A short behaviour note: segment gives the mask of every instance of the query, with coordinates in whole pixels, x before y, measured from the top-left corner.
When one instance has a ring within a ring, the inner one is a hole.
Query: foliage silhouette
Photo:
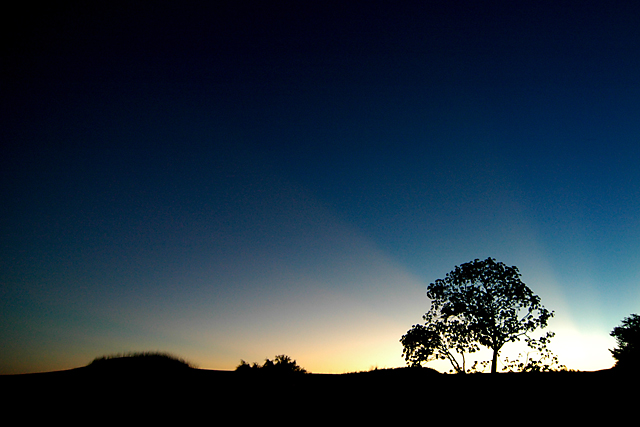
[[[520,274],[516,266],[509,267],[491,257],[483,261],[477,260],[457,266],[442,279],[438,279],[427,287],[427,296],[432,300],[429,312],[424,315],[425,325],[414,325],[400,340],[403,346],[403,355],[408,364],[415,365],[435,359],[448,359],[457,373],[467,373],[464,355],[479,350],[479,344],[493,350],[491,365],[491,372],[496,374],[499,352],[506,343],[520,340],[523,336],[530,341],[528,334],[539,328],[544,328],[553,314],[541,305],[540,300],[520,279]],[[462,362],[457,361],[454,352],[461,356]]]
[[[547,332],[547,334],[537,340],[529,338],[524,339],[532,351],[519,354],[517,359],[510,359],[506,356],[503,362],[502,372],[552,372],[567,371],[566,366],[559,363],[557,355],[556,357],[547,346],[555,334],[552,332]],[[476,361],[469,371],[476,373],[483,372],[492,361]]]
[[[640,316],[637,314],[632,314],[628,317],[624,318],[621,325],[614,328],[609,336],[616,338],[617,348],[610,350],[616,362],[615,367],[619,369],[632,370],[640,371]]]
[[[161,371],[164,372],[174,372],[180,370],[195,368],[195,366],[184,360],[169,353],[161,352],[132,352],[124,354],[117,354],[99,357],[94,359],[87,367],[97,371],[102,371],[126,373],[148,373]]]
[[[254,372],[259,371],[263,373],[285,374],[290,373],[308,373],[305,369],[299,366],[296,361],[292,359],[288,356],[283,354],[284,355],[276,355],[273,361],[267,358],[262,366],[261,366],[255,362],[250,365],[246,361],[242,360],[236,368],[236,372]]]
[[[465,353],[472,353],[480,349],[473,339],[472,335],[467,333],[467,325],[458,319],[438,317],[433,313],[429,312],[424,315],[425,325],[414,325],[400,340],[403,346],[403,354],[408,365],[414,367],[421,366],[421,363],[437,359],[448,359],[456,373],[466,373]],[[460,357],[463,362],[459,363],[454,352]]]
[[[558,357],[551,352],[547,346],[551,338],[556,334],[549,332],[544,336],[537,340],[529,338],[526,338],[527,345],[533,350],[533,354],[529,352],[525,354],[520,353],[518,359],[512,360],[505,358],[504,368],[503,370],[511,372],[543,372],[566,371],[566,366],[559,363]]]

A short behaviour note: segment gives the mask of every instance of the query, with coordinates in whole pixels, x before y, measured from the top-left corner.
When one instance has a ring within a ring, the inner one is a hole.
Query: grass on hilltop
[[[132,352],[121,354],[121,353],[99,357],[96,358],[86,367],[94,369],[107,370],[130,371],[172,371],[180,369],[187,369],[196,368],[196,366],[185,360],[169,353],[168,352]]]

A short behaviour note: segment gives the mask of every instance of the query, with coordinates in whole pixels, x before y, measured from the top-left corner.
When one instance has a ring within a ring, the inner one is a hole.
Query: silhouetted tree
[[[458,319],[441,317],[429,312],[424,315],[425,325],[414,325],[400,340],[403,346],[403,355],[410,366],[421,366],[421,363],[437,359],[448,360],[457,373],[466,373],[465,353],[472,353],[480,349],[474,341],[472,335],[467,333],[467,325]],[[458,362],[456,354],[460,356],[462,361]]]
[[[611,350],[612,355],[616,361],[615,367],[618,368],[640,370],[640,316],[635,313],[624,319],[621,325],[614,328],[610,335],[616,338],[618,348]]]
[[[509,267],[491,257],[483,261],[477,260],[457,266],[443,279],[438,279],[427,287],[427,296],[432,300],[429,312],[423,317],[426,322],[424,326],[414,326],[401,340],[404,347],[403,354],[408,363],[414,364],[428,361],[434,358],[449,359],[457,372],[465,372],[464,358],[462,364],[454,361],[452,349],[463,356],[465,352],[473,352],[478,350],[478,344],[493,349],[491,372],[496,373],[499,350],[507,343],[516,341],[538,328],[544,328],[553,314],[541,305],[540,300],[520,279],[520,274],[516,266]]]

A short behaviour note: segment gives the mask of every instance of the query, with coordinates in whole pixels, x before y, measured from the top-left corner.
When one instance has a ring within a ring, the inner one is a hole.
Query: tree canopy
[[[464,354],[477,351],[480,345],[490,348],[493,352],[491,372],[496,373],[499,352],[506,343],[517,341],[538,328],[545,328],[553,313],[543,307],[538,296],[534,294],[520,279],[521,275],[515,266],[510,267],[491,258],[484,260],[476,260],[457,266],[442,279],[438,279],[427,287],[427,296],[431,301],[430,311],[424,315],[425,325],[414,325],[401,340],[404,348],[403,354],[408,364],[414,365],[437,358],[450,360],[456,372],[466,372]],[[455,361],[454,352],[462,356],[462,362]]]
[[[414,325],[400,340],[403,346],[403,355],[410,366],[420,366],[422,362],[426,362],[437,359],[448,360],[456,372],[461,373],[466,372],[465,353],[472,353],[480,349],[473,339],[473,335],[469,334],[465,322],[455,318],[443,318],[430,311],[423,316],[425,325]],[[460,356],[461,361],[455,356]]]
[[[624,318],[621,325],[614,328],[610,334],[612,337],[616,338],[617,348],[610,350],[616,362],[615,367],[619,368],[640,370],[640,317],[637,313]]]

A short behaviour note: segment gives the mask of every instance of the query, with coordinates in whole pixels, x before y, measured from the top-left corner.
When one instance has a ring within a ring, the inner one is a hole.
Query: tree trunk
[[[493,354],[491,369],[491,373],[493,374],[497,372],[498,350],[494,349]]]

